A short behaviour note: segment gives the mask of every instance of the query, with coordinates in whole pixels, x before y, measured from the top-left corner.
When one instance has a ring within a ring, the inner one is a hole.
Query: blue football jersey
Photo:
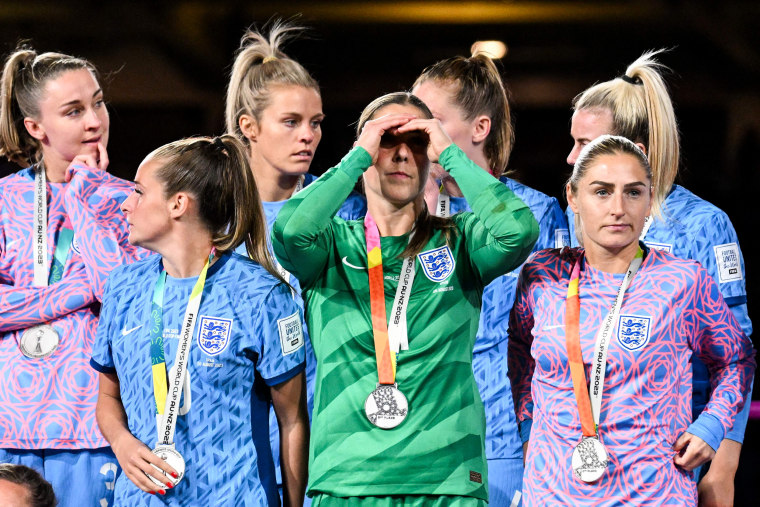
[[[473,370],[486,411],[486,455],[488,459],[522,458],[522,445],[518,433],[512,396],[507,374],[508,319],[515,297],[515,290],[520,269],[519,268],[489,283],[483,294],[480,320],[473,357]],[[569,232],[565,217],[557,200],[507,177],[500,178],[531,210],[539,224],[539,237],[532,251],[567,246]],[[471,211],[464,198],[450,197],[450,214]]]
[[[262,505],[279,502],[269,442],[268,403],[265,386],[278,385],[304,370],[302,314],[289,289],[256,263],[234,253],[224,255],[209,268],[193,337],[188,367],[191,389],[191,406],[188,414],[179,416],[175,436],[176,447],[187,462],[186,476],[160,499],[140,491],[123,473],[117,480],[115,490],[116,505]],[[99,371],[118,373],[122,400],[132,434],[152,449],[157,441],[156,414],[151,373],[150,340],[150,311],[154,284],[162,268],[160,256],[155,255],[147,259],[115,270],[108,280],[91,364]],[[163,307],[164,344],[167,369],[173,365],[186,306],[197,278],[175,279],[167,276]]]
[[[679,185],[674,185],[662,205],[662,217],[654,220],[644,239],[644,243],[651,248],[666,251],[680,258],[696,260],[708,271],[718,285],[723,297],[747,337],[752,335],[752,327],[747,308],[744,260],[734,227],[725,212]],[[706,404],[710,394],[709,372],[703,362],[694,356],[693,363],[693,388],[692,415],[695,420]],[[739,442],[743,441],[749,407],[749,402],[736,421],[734,427],[725,437]],[[566,211],[571,232],[570,237],[573,246],[579,246],[575,234],[574,215],[569,206]]]

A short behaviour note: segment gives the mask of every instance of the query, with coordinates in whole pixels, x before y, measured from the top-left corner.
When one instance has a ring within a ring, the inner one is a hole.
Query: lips
[[[101,139],[100,135],[99,137],[89,139],[82,141],[85,144],[97,144]]]
[[[309,150],[303,150],[293,154],[294,157],[302,159],[311,159],[313,156],[313,152]]]

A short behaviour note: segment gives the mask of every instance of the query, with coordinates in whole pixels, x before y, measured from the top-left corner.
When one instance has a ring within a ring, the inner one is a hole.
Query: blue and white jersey
[[[473,370],[486,411],[486,459],[522,458],[522,446],[517,427],[512,396],[507,374],[508,319],[515,297],[515,293],[520,267],[490,283],[483,292],[480,321],[473,355]],[[568,229],[565,217],[557,200],[507,177],[501,177],[501,181],[517,195],[530,209],[539,224],[539,236],[533,251],[566,246],[568,242]],[[454,214],[471,210],[464,198],[450,197],[450,213]]]
[[[316,371],[316,359],[307,330],[304,324],[305,345],[307,396],[307,405],[310,420],[313,409],[314,383]],[[336,215],[345,220],[351,220],[363,217],[367,209],[365,197],[352,191]],[[270,437],[278,484],[282,484],[279,462],[279,430],[273,408],[270,414]],[[287,202],[287,200],[271,202],[262,202],[265,215],[268,233],[271,230],[278,213]],[[295,290],[295,300],[303,313],[304,305],[301,295],[299,282],[294,276],[290,276],[288,282]],[[304,177],[304,188],[317,179],[314,175],[307,173]],[[241,255],[247,256],[245,244],[241,244],[235,251]]]
[[[750,338],[752,331],[752,326],[748,313],[747,304],[744,260],[734,227],[725,212],[679,185],[674,185],[662,205],[662,217],[654,220],[644,239],[644,243],[651,248],[666,251],[680,258],[696,260],[708,271],[718,285],[723,297],[745,334]],[[708,371],[703,362],[694,356],[693,363],[693,386],[692,415],[695,420],[706,404],[710,394],[710,384]],[[743,443],[749,404],[745,408],[735,422],[735,426],[725,437]],[[570,236],[573,247],[579,245],[575,236],[573,211],[568,207],[566,211],[571,232]]]
[[[304,369],[302,313],[287,287],[257,264],[236,254],[225,254],[209,267],[194,334],[188,367],[191,389],[191,407],[189,413],[179,416],[175,436],[176,447],[187,462],[186,474],[180,483],[159,499],[140,490],[123,474],[117,480],[115,490],[116,505],[277,505],[279,501],[269,441],[268,400],[264,384],[271,386],[288,380]],[[152,383],[150,345],[151,303],[154,285],[162,269],[161,256],[155,255],[147,259],[115,270],[108,280],[91,364],[97,371],[118,373],[121,398],[132,434],[152,449],[157,443],[156,412]],[[173,365],[186,306],[197,278],[175,279],[167,276],[163,304],[163,336],[167,369]]]

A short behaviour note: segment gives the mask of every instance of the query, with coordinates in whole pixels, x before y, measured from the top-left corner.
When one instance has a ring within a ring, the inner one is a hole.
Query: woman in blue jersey
[[[279,502],[269,442],[268,417],[270,395],[282,434],[285,504],[301,505],[305,486],[308,424],[304,392],[302,316],[286,284],[274,269],[267,244],[265,224],[258,195],[242,144],[231,135],[214,138],[195,138],[171,143],[152,152],[138,168],[133,194],[121,205],[130,228],[129,241],[160,254],[114,271],[106,288],[92,365],[101,372],[97,414],[100,426],[125,471],[116,484],[115,499],[123,505],[271,505]],[[247,257],[232,252],[242,242],[246,245]],[[147,494],[167,495],[160,501]]]
[[[496,64],[486,54],[478,53],[468,58],[459,56],[443,60],[425,69],[417,79],[412,91],[427,105],[451,138],[478,166],[500,180],[528,205],[539,224],[539,238],[533,250],[564,246],[568,233],[566,219],[557,201],[506,176],[505,172],[514,137],[507,94]],[[473,367],[486,412],[486,452],[489,470],[489,502],[493,505],[508,505],[520,487],[523,467],[522,450],[514,414],[512,397],[507,375],[506,353],[508,334],[508,320],[517,280],[517,270],[496,280],[485,288],[479,327],[473,360]],[[426,195],[429,211],[440,217],[471,210],[456,182],[437,165],[433,163]]]
[[[226,98],[226,132],[234,135],[245,145],[251,167],[261,198],[268,231],[287,200],[298,191],[312,183],[317,178],[308,171],[322,136],[321,124],[324,118],[319,85],[304,67],[284,53],[282,48],[289,41],[297,37],[302,28],[286,22],[275,21],[266,35],[254,30],[246,31],[232,67]],[[360,194],[352,191],[337,214],[345,219],[359,218],[366,213],[366,202]],[[310,415],[313,407],[314,377],[316,363],[307,331],[305,350],[306,360],[307,404]],[[282,484],[279,463],[279,434],[273,410],[270,414],[271,440],[278,484]],[[293,295],[303,309],[298,281],[275,262],[276,269],[294,289]],[[245,256],[245,248],[242,244],[236,251]]]
[[[24,168],[0,180],[0,364],[0,461],[26,465],[39,471],[53,485],[62,506],[109,504],[119,465],[98,429],[95,417],[98,377],[88,364],[98,318],[97,309],[106,279],[112,268],[129,262],[140,255],[140,249],[127,243],[128,230],[118,206],[129,193],[130,184],[105,172],[108,166],[109,116],[95,67],[84,59],[53,52],[39,53],[28,47],[20,47],[8,56],[3,70],[0,118],[0,154]]]
[[[679,164],[679,136],[673,105],[660,71],[667,69],[654,58],[660,51],[646,53],[629,65],[623,76],[591,87],[575,97],[571,129],[574,145],[567,159],[568,164],[574,164],[581,149],[590,141],[603,134],[615,134],[623,136],[638,144],[647,154],[651,166],[654,191],[661,209],[653,209],[653,218],[644,229],[641,239],[652,248],[662,249],[679,257],[699,261],[715,279],[726,302],[747,336],[751,336],[752,327],[747,308],[743,258],[735,230],[728,216],[721,210],[679,185],[674,184]],[[699,483],[700,501],[708,505],[731,504],[734,493],[734,476],[738,465],[750,404],[747,403],[722,442],[707,472]],[[697,359],[693,365],[693,391],[692,416],[696,419],[708,400],[710,388],[706,366]],[[575,226],[572,211],[568,208],[570,229]],[[698,470],[694,479],[700,479]]]

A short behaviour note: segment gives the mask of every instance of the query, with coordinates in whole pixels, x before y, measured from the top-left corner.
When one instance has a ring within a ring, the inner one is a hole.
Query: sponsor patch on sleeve
[[[727,243],[729,244],[718,245],[714,247],[719,278],[719,283],[724,283],[743,279],[738,245],[735,243]]]
[[[304,341],[302,325],[299,312],[295,313],[287,317],[280,319],[277,321],[280,338],[282,353],[284,355],[292,354],[304,346]]]

